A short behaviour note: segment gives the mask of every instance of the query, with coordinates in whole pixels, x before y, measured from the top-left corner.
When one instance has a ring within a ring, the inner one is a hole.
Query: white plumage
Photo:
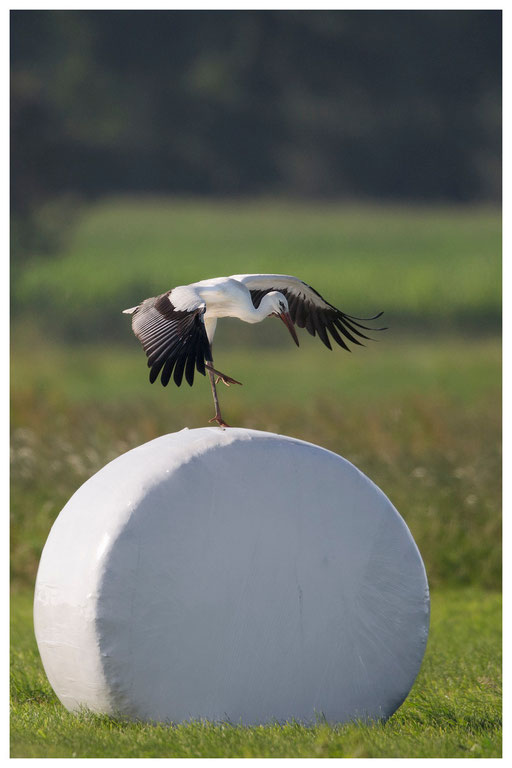
[[[214,369],[211,348],[218,318],[235,317],[245,322],[256,323],[273,315],[281,318],[289,330],[295,343],[299,345],[294,325],[308,330],[313,336],[317,334],[325,345],[331,350],[330,336],[339,345],[350,352],[347,341],[360,345],[360,338],[369,339],[361,331],[370,329],[358,321],[376,320],[382,313],[370,318],[359,318],[347,315],[334,307],[309,285],[294,276],[265,274],[247,274],[215,278],[177,287],[159,296],[147,299],[140,304],[124,311],[132,316],[132,329],[146,351],[152,384],[160,374],[162,385],[167,386],[172,374],[176,384],[180,387],[184,375],[189,384],[193,384],[195,370],[204,375],[208,371],[211,383],[216,413],[212,420],[223,426],[228,426],[222,418],[215,385],[220,380],[228,386],[233,383],[241,383]]]

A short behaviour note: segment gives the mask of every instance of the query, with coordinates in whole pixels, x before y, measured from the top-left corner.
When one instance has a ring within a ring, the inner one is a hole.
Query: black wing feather
[[[168,384],[172,375],[177,386],[181,385],[184,372],[188,383],[192,386],[195,369],[204,376],[206,372],[205,361],[211,359],[211,352],[204,323],[205,305],[189,311],[176,310],[169,298],[170,291],[157,297],[146,299],[134,312],[132,318],[132,329],[141,343],[148,358],[148,366],[150,370],[150,382],[154,383],[161,372],[161,382],[164,387]]]
[[[339,334],[333,322],[330,318],[326,318],[326,326],[336,343],[347,351],[351,351],[350,349],[343,340]]]
[[[163,386],[167,386],[169,382],[177,359],[176,354],[165,361],[162,370],[160,379]]]
[[[356,345],[363,346],[361,342],[354,338],[348,329],[344,321],[340,318],[336,318],[334,322],[336,326],[347,339]]]
[[[353,324],[348,321],[345,316],[343,319],[343,323],[345,326],[347,328],[353,333],[361,338],[363,338],[367,340],[371,340],[370,337],[369,337],[362,333],[354,327],[353,328]],[[373,329],[376,330],[385,330],[383,329]]]
[[[173,376],[175,384],[180,388],[183,378],[183,374],[187,358],[186,358],[185,354],[181,354],[178,358],[174,370],[174,376]]]
[[[305,326],[308,332],[314,337],[316,333],[313,318],[313,314],[310,312],[306,311],[305,320]]]
[[[185,371],[185,375],[186,379],[190,386],[192,386],[194,377],[195,360],[196,358],[194,349],[189,352],[187,360]]]
[[[326,346],[330,349],[332,349],[330,342],[325,329],[326,328],[326,324],[321,312],[312,312],[313,322],[316,330],[320,338],[324,344]]]

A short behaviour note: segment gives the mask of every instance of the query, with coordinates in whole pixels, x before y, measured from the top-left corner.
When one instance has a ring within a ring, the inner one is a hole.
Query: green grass
[[[122,722],[91,714],[72,715],[61,706],[50,687],[42,669],[33,636],[31,613],[32,594],[27,591],[13,593],[12,601],[12,757],[425,757],[501,757],[501,692],[500,597],[497,593],[462,589],[454,591],[433,591],[431,629],[425,660],[413,689],[402,707],[385,724],[332,726],[322,723],[310,728],[295,724],[246,727],[232,724],[190,723],[174,726]]]
[[[17,272],[13,288],[12,373],[11,565],[13,589],[13,756],[282,756],[484,757],[500,755],[500,698],[501,468],[500,217],[496,211],[480,209],[398,209],[253,202],[196,202],[134,199],[109,201],[89,207],[59,258],[33,261]],[[234,425],[287,434],[325,446],[351,460],[380,486],[404,517],[421,551],[433,593],[431,633],[426,658],[413,691],[399,711],[384,725],[304,728],[299,725],[246,729],[231,725],[191,724],[172,728],[117,722],[91,715],[71,716],[58,704],[41,669],[31,628],[31,592],[41,551],[54,519],[74,491],[106,462],[137,445],[165,433],[205,425],[213,412],[208,382],[199,376],[194,388],[150,385],[144,355],[120,309],[176,284],[237,271],[289,272],[303,277],[347,311],[357,314],[385,308],[388,330],[363,349],[330,351],[301,331],[301,349],[295,349],[282,325],[270,320],[251,328],[232,319],[219,323],[214,352],[218,367],[244,384],[219,391],[224,417]]]

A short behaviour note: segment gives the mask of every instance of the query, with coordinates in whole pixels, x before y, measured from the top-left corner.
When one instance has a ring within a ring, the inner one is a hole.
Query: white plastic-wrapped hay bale
[[[69,710],[86,707],[98,712],[152,721],[221,720],[251,724],[290,720],[312,722],[320,715],[333,722],[389,717],[407,696],[419,669],[428,636],[429,606],[428,586],[422,559],[406,525],[385,495],[353,465],[330,451],[289,437],[243,429],[203,428],[166,435],[126,453],[103,468],[76,492],[55,521],[41,558],[35,593],[35,632],[44,667],[56,694]]]

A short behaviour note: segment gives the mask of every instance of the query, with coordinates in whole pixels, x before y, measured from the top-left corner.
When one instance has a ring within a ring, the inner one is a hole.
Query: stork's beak
[[[297,346],[299,346],[299,341],[295,329],[293,322],[289,313],[285,312],[279,315],[280,319],[281,319],[288,329],[291,335]]]

